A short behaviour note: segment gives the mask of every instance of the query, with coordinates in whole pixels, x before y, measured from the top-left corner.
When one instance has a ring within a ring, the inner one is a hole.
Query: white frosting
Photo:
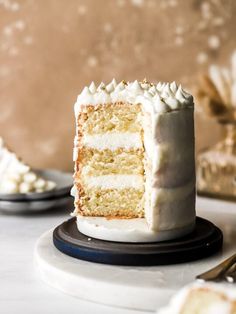
[[[89,187],[95,187],[105,189],[123,189],[128,188],[143,189],[143,176],[139,175],[103,175],[101,176],[97,176],[85,177],[84,180],[85,184]]]
[[[211,283],[204,282],[202,283],[198,282],[194,282],[193,284],[188,285],[184,287],[176,294],[172,298],[168,306],[158,311],[157,310],[157,314],[180,314],[183,306],[187,298],[190,291],[195,289],[204,288],[223,294],[228,300],[213,303],[206,309],[204,306],[204,314],[231,314],[231,302],[236,300],[236,288],[233,284]]]
[[[14,153],[9,151],[4,145],[3,141],[0,137],[0,193],[18,193],[41,192],[51,190],[55,188],[56,184],[51,181],[45,180],[33,172],[31,168],[17,157]]]
[[[155,195],[153,192],[152,197],[153,198],[152,200],[154,204],[158,204],[162,203],[178,201],[184,199],[191,193],[192,193],[195,187],[195,178],[183,186],[179,186],[174,188],[156,188],[155,191]]]
[[[109,149],[111,150],[115,150],[119,148],[129,149],[133,148],[137,149],[143,147],[142,140],[139,132],[135,133],[123,132],[125,133],[109,133],[93,135],[84,134],[82,138],[82,144],[85,146],[99,150]]]
[[[124,219],[108,219],[105,217],[93,217],[77,216],[77,226],[80,232],[90,237],[94,238],[108,241],[125,242],[131,242],[148,243],[152,242],[165,241],[178,238],[183,236],[187,234],[193,230],[191,225],[181,229],[180,228],[159,232],[154,231],[149,228],[145,219],[144,218]]]
[[[167,114],[156,114],[150,115],[146,114],[143,121],[144,137],[144,144],[147,161],[146,169],[145,198],[145,216],[150,226],[154,230],[167,230],[174,227],[180,227],[187,223],[194,222],[195,218],[195,207],[194,203],[195,197],[194,193],[195,183],[194,135],[193,107],[179,111],[173,111]]]
[[[125,83],[121,81],[118,85],[114,79],[110,83],[106,85],[102,82],[97,89],[93,81],[89,87],[85,87],[77,99],[75,106],[75,111],[76,117],[80,109],[81,105],[93,105],[118,102],[124,102],[134,104],[141,103],[147,112],[154,113],[160,113],[191,107],[193,106],[193,97],[182,89],[181,85],[178,86],[175,82],[169,83],[159,83],[156,85],[149,83],[141,83],[137,81]]]

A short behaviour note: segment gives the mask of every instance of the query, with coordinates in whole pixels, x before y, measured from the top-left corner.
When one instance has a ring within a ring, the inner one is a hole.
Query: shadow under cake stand
[[[76,219],[72,218],[58,226],[54,231],[49,231],[40,237],[36,245],[35,252],[35,259],[37,271],[42,279],[51,286],[71,295],[96,302],[116,306],[142,310],[154,310],[164,304],[173,293],[184,285],[192,281],[197,274],[212,266],[210,256],[222,249],[223,235],[219,228],[205,219],[197,217],[195,227],[186,234],[175,239],[158,242],[119,242],[111,241],[111,233],[108,227],[103,225],[107,232],[107,237],[110,233],[110,241],[93,238],[80,232],[77,227]],[[84,233],[94,234],[93,229],[97,226],[91,223],[85,226]],[[191,261],[195,261],[190,264],[183,264]],[[98,229],[101,222],[97,225]]]

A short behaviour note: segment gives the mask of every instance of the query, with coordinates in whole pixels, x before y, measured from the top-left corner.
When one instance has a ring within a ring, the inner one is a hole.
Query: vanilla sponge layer
[[[119,103],[115,104],[110,104],[98,105],[97,108],[94,106],[85,106],[84,112],[80,112],[78,118],[78,124],[81,125],[81,134],[100,134],[108,132],[137,132],[141,131],[141,110],[140,105],[134,105]]]
[[[76,208],[79,208],[79,214],[87,216],[94,216],[117,217],[124,217],[129,218],[142,217],[144,216],[143,203],[143,189],[138,190],[133,188],[115,189],[111,189],[93,188],[83,187],[80,191],[80,196],[75,202]]]
[[[116,174],[139,175],[143,175],[144,171],[143,164],[143,149],[135,149],[125,150],[121,148],[114,151],[108,149],[100,150],[84,147],[78,152],[81,159],[80,164],[82,164],[81,170],[80,174],[76,174],[77,177],[78,175],[85,176],[94,176]]]

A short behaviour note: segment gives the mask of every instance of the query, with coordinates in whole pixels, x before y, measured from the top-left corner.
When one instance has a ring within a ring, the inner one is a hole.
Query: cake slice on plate
[[[235,285],[230,284],[214,283],[197,283],[197,282],[183,288],[171,299],[170,304],[166,307],[156,313],[160,314],[236,314],[236,289]]]
[[[14,153],[7,148],[4,143],[2,138],[0,136],[0,193],[4,194],[11,193],[18,193],[41,192],[48,191],[54,189],[56,185],[55,182],[49,181],[44,179],[38,175],[25,163]]]
[[[110,218],[145,218],[150,229],[155,231],[168,230],[185,227],[194,224],[195,218],[195,171],[194,148],[194,110],[193,97],[174,82],[153,84],[146,81],[140,82],[136,81],[127,83],[123,81],[118,84],[114,80],[107,85],[101,83],[97,88],[94,83],[84,89],[78,97],[75,105],[76,131],[74,146],[74,154],[75,168],[73,193],[75,197],[75,208],[74,215],[78,217],[85,216],[98,216]]]

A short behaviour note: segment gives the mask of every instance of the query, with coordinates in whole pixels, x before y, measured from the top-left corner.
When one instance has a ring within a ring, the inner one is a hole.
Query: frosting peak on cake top
[[[75,112],[77,113],[81,105],[92,105],[109,103],[120,102],[128,102],[134,104],[141,103],[147,111],[162,112],[166,112],[194,106],[193,105],[193,97],[183,89],[181,85],[177,85],[176,82],[168,83],[161,83],[155,84],[145,81],[139,82],[136,80],[132,82],[128,82],[122,81],[118,84],[114,78],[111,82],[106,85],[102,82],[97,88],[93,81],[88,87],[85,87],[77,99],[75,106]]]

